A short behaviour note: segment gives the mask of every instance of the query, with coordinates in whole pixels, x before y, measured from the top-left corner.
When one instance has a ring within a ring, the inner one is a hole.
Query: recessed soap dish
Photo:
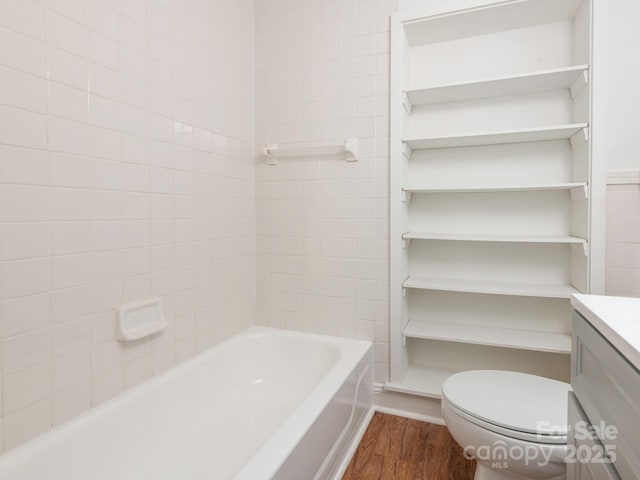
[[[125,341],[130,341],[137,340],[161,331],[167,327],[168,325],[163,313],[162,303],[160,298],[151,298],[120,305],[117,309],[117,320],[116,335],[118,340]]]

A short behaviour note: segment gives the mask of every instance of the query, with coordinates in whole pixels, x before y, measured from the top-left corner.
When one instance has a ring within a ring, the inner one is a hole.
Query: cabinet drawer
[[[616,454],[615,467],[623,480],[640,478],[640,407],[638,403],[640,396],[640,373],[599,333],[578,313],[574,311],[573,326],[571,378],[572,387],[590,423],[599,429],[601,443],[607,446],[613,446]],[[616,427],[617,432],[605,432],[604,427]]]

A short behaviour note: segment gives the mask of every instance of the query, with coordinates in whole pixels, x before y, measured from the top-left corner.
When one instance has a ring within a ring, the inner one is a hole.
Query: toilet
[[[537,376],[517,372],[490,370],[475,370],[457,373],[451,376],[444,382],[442,392],[442,409],[445,422],[452,436],[463,449],[466,457],[478,460],[474,480],[511,480],[515,479],[558,480],[566,478],[567,432],[567,417],[569,384]]]

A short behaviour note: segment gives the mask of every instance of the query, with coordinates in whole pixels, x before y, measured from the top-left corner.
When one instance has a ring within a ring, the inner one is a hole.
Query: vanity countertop
[[[640,298],[635,298],[577,294],[572,297],[571,302],[572,306],[585,318],[624,356],[640,371]]]

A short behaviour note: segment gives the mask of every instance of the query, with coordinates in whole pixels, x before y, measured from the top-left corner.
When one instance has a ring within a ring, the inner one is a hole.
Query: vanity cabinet
[[[452,0],[419,12],[396,15],[392,20],[390,134],[390,379],[385,389],[439,399],[443,381],[452,373],[472,369],[509,369],[569,382],[571,339],[571,295],[602,292],[603,266],[600,201],[604,187],[602,165],[591,161],[594,155],[592,31],[594,4],[591,0],[530,0],[489,2]]]
[[[569,425],[571,429],[569,435],[570,455],[574,455],[576,460],[568,464],[568,480],[608,479],[637,480],[640,476],[640,372],[610,341],[579,313],[574,311],[571,364],[571,383],[573,391],[569,403]],[[584,434],[591,431],[591,435]]]
[[[577,435],[574,429],[577,424],[589,428],[590,422],[581,408],[574,394],[569,393],[569,423],[572,427],[568,436],[568,443],[570,454],[567,466],[567,480],[621,480],[611,462],[611,456],[606,451],[604,446],[598,439],[593,430],[589,429],[590,435],[586,435],[584,430]],[[585,461],[595,459],[597,461]]]

